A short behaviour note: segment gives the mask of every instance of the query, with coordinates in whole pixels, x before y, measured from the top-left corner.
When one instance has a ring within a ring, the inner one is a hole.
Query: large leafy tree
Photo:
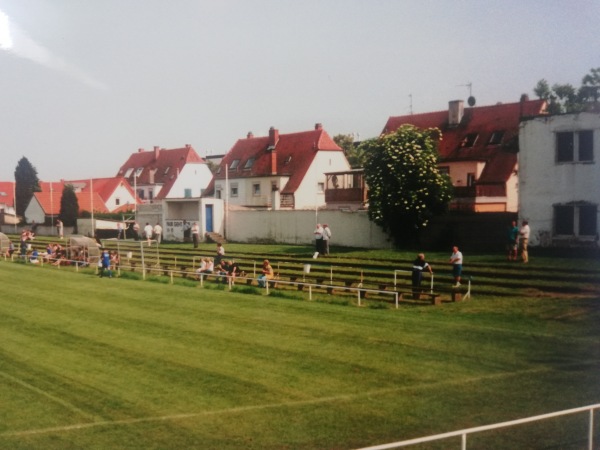
[[[363,166],[363,153],[360,146],[356,143],[352,134],[339,134],[333,137],[334,142],[341,148],[343,149],[346,157],[349,163],[352,168],[358,168]]]
[[[421,230],[426,227],[431,218],[446,211],[448,204],[452,197],[452,187],[450,178],[439,170],[437,145],[442,136],[440,130],[434,128],[420,129],[410,125],[403,125],[396,132],[365,141],[361,145],[365,158],[365,176],[369,189],[369,218],[390,233],[398,245],[418,244]]]
[[[40,192],[39,180],[37,175],[37,171],[33,165],[29,161],[26,157],[22,157],[18,162],[14,172],[15,180],[15,193],[16,211],[17,215],[24,216],[25,211],[35,192]]]
[[[65,226],[76,226],[76,223],[79,212],[79,208],[78,201],[73,185],[68,184],[64,186],[61,198],[61,204],[60,209],[59,218]]]
[[[586,75],[582,78],[581,86],[577,88],[570,84],[560,84],[556,83],[550,86],[546,79],[539,80],[534,89],[534,93],[541,99],[547,100],[549,104],[549,111],[554,114],[563,113],[571,113],[583,111],[587,108],[589,104],[597,102],[600,96],[600,68],[590,69],[590,73]]]

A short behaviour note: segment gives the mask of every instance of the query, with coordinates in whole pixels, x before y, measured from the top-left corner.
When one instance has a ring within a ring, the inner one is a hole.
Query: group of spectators
[[[517,225],[517,221],[512,221],[507,230],[507,259],[510,261],[518,261],[518,251],[520,246],[522,261],[524,263],[529,263],[528,252],[528,245],[530,234],[530,228],[527,220],[524,220],[520,228]]]
[[[331,230],[327,224],[322,224],[318,223],[313,233],[314,235],[316,246],[316,251],[312,258],[316,259],[319,255],[328,256],[329,254],[329,243],[332,236]]]
[[[215,257],[205,257],[201,259],[201,263],[199,267],[196,271],[196,275],[197,279],[204,275],[215,275],[218,281],[227,283],[230,278],[233,284],[238,276],[245,277],[246,273],[242,271],[238,263],[231,259],[225,259],[225,248],[221,243],[217,243],[216,252]]]

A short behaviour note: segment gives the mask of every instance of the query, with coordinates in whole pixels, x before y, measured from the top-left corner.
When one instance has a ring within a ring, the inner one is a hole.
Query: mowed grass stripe
[[[247,421],[279,430],[261,444],[286,440],[308,448],[321,447],[332,435],[344,440],[359,418],[370,434],[392,433],[391,419],[402,412],[399,406],[411,407],[401,419],[415,425],[423,411],[425,397],[432,407],[453,394],[444,393],[445,382],[456,382],[455,391],[472,398],[479,389],[487,392],[494,386],[504,386],[503,378],[514,378],[514,384],[530,387],[527,378],[534,375],[550,381],[536,391],[547,394],[557,378],[565,388],[564,371],[582,378],[599,359],[593,349],[599,334],[591,324],[599,311],[591,302],[577,301],[568,306],[551,300],[542,312],[531,301],[512,312],[503,310],[512,303],[504,300],[498,310],[482,303],[390,310],[375,310],[278,299],[138,281],[99,279],[85,275],[12,264],[0,264],[0,281],[10,287],[0,301],[1,372],[32,386],[28,403],[26,392],[6,397],[19,412],[1,412],[0,430],[7,433],[64,426],[77,423],[126,421],[147,418],[229,411],[238,416],[245,407],[250,417],[236,419],[236,432],[226,419],[190,418],[190,424],[165,425],[158,436],[144,427],[117,432],[107,440],[140,438],[146,445],[151,438],[163,443],[158,449],[198,443],[222,447],[222,440],[248,444],[239,433],[257,436]],[[41,399],[40,391],[65,401],[64,410]],[[262,405],[284,405],[286,413],[251,410]],[[82,432],[81,439],[100,439],[102,433]],[[327,405],[320,399],[346,399],[343,405]],[[572,397],[588,398],[573,387]],[[281,415],[281,423],[261,422]],[[302,416],[290,424],[289,412]],[[316,427],[308,441],[301,437]],[[78,408],[89,417],[76,417]],[[320,406],[310,413],[311,402]],[[577,361],[587,363],[573,368]]]

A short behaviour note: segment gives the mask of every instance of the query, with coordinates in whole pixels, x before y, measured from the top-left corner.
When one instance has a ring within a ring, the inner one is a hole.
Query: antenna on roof
[[[409,108],[410,115],[413,115],[413,98],[412,94],[413,93],[409,94],[410,103]]]
[[[476,100],[474,96],[472,96],[472,82],[468,82],[468,83],[463,85],[459,85],[459,86],[464,87],[468,87],[469,89],[469,96],[467,101],[468,105],[472,107],[476,104]]]

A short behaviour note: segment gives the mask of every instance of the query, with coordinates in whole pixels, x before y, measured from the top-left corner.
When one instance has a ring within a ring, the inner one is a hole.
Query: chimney
[[[276,145],[279,139],[279,131],[272,126],[269,130],[269,141],[268,150],[270,151],[271,163],[271,175],[277,175],[277,156]]]
[[[247,134],[247,139],[255,138],[254,137],[254,135],[252,131],[249,131]]]
[[[144,148],[139,148],[138,151],[138,153],[140,153],[144,152]]]
[[[279,131],[273,127],[270,127],[269,132],[269,147],[275,147],[279,139]]]
[[[185,148],[189,150],[190,148],[191,150],[191,144],[185,144]]]
[[[449,113],[448,120],[449,126],[458,126],[463,118],[464,110],[464,101],[460,100],[449,101]]]
[[[315,126],[315,130],[322,130],[323,128],[322,123],[316,123]]]
[[[520,118],[522,118],[524,115],[525,103],[529,101],[529,96],[525,93],[523,94],[522,94],[520,98],[519,113]]]
[[[158,159],[160,152],[160,147],[158,146],[154,146],[154,160],[158,160]]]

